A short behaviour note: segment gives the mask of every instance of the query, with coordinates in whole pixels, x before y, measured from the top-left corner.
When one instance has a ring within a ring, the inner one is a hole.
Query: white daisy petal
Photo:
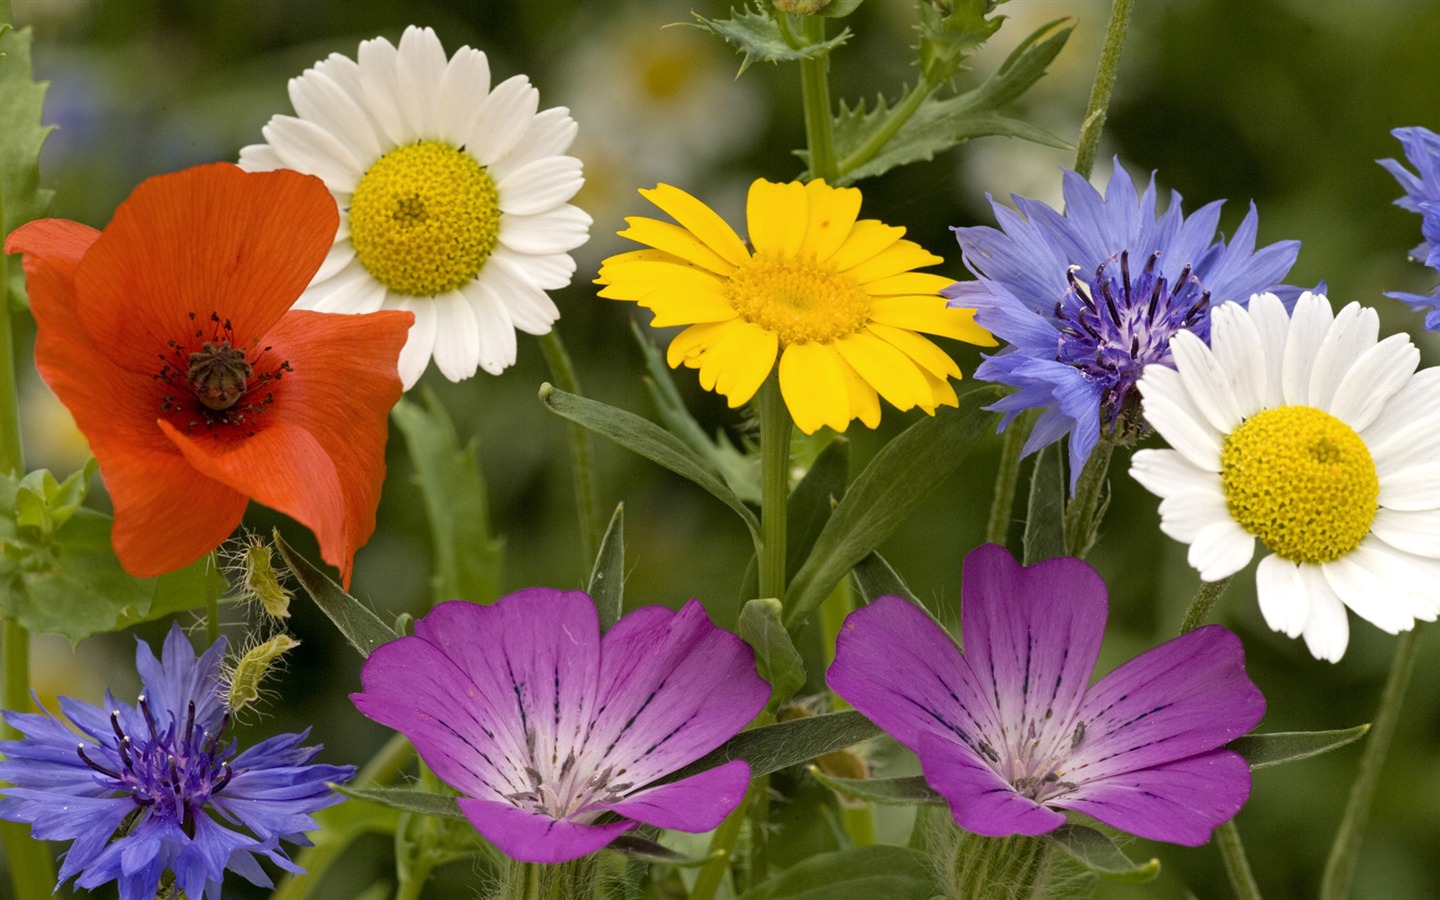
[[[374,284],[373,279],[363,266],[352,258],[351,262],[327,279],[313,281],[297,301],[296,308],[308,309],[319,312],[352,312],[352,298],[366,285]]]
[[[286,116],[276,116],[262,129],[262,133],[286,167],[317,176],[332,190],[353,192],[363,167],[361,161],[330,132],[308,121]]]
[[[1372,447],[1384,443],[1397,432],[1421,420],[1440,417],[1440,404],[1435,403],[1435,398],[1440,395],[1440,366],[1421,370],[1413,375],[1406,385],[1392,396],[1374,422],[1362,431],[1366,443]]]
[[[414,313],[415,321],[409,332],[407,341],[398,358],[398,370],[404,389],[408,390],[416,384],[424,372],[434,352],[438,320],[433,304],[426,298],[392,297],[386,301],[386,308],[408,310]]]
[[[1380,485],[1379,505],[1386,508],[1403,511],[1427,510],[1440,508],[1440,462],[1426,462],[1383,475]]]
[[[549,296],[531,281],[525,270],[519,268],[507,257],[496,258],[492,256],[483,277],[472,285],[492,294],[507,312],[515,328],[533,335],[548,334],[553,322],[559,318],[559,310]]]
[[[1221,433],[1227,433],[1240,423],[1242,416],[1226,372],[1200,338],[1192,332],[1182,330],[1171,339],[1170,346],[1179,374],[1188,394],[1211,425]]]
[[[1368,567],[1382,577],[1387,584],[1387,593],[1398,603],[1402,603],[1414,618],[1424,621],[1434,621],[1440,614],[1440,590],[1435,589],[1440,583],[1440,560],[1418,556],[1394,548],[1370,534],[1354,552],[1364,556]]]
[[[475,285],[481,290],[469,292],[468,301],[476,317],[480,330],[479,366],[491,374],[498,374],[515,361],[517,350],[514,324],[503,300],[484,290],[484,285]]]
[[[410,126],[404,111],[405,99],[400,93],[399,79],[396,72],[398,51],[388,40],[378,37],[361,43],[357,54],[362,90],[366,100],[366,108],[391,146],[414,142],[420,137]]]
[[[460,48],[452,58],[440,82],[436,113],[436,135],[457,146],[463,146],[473,124],[473,111],[481,106],[489,92],[491,75],[487,57],[483,52],[466,46]]]
[[[1311,565],[1300,565],[1298,569],[1303,587],[1309,600],[1310,613],[1303,632],[1305,643],[1314,657],[1336,663],[1341,659],[1348,644],[1349,628],[1344,605],[1327,583],[1319,567]]]
[[[1378,316],[1374,310],[1351,302],[1339,312],[1316,354],[1308,391],[1308,404],[1327,411],[1331,410],[1333,399],[1343,379],[1364,353],[1374,347],[1378,338]]]
[[[496,86],[475,114],[475,122],[465,139],[465,148],[483,165],[490,165],[512,149],[527,132],[538,107],[539,94],[524,75],[516,75]]]
[[[1287,335],[1282,368],[1282,390],[1285,403],[1291,405],[1312,405],[1309,396],[1311,376],[1316,354],[1324,341],[1333,321],[1333,312],[1325,296],[1305,292],[1296,303]]]
[[[1329,412],[1359,431],[1369,425],[1380,413],[1387,401],[1409,381],[1420,361],[1420,353],[1406,335],[1394,335],[1378,343],[1363,353],[1343,376],[1329,404]]]
[[[397,84],[402,97],[421,97],[434,92],[444,79],[448,65],[443,46],[433,29],[408,26],[402,35],[396,54]],[[438,111],[436,103],[404,103],[401,111],[414,134],[421,138],[432,138],[438,136]]]
[[[1327,582],[1344,604],[1357,614],[1387,633],[1395,634],[1413,627],[1414,620],[1407,610],[1407,604],[1399,601],[1395,594],[1395,586],[1372,569],[1372,564],[1390,575],[1388,568],[1382,562],[1361,553],[1358,547],[1353,552],[1319,566]]]
[[[1205,471],[1219,472],[1223,437],[1209,426],[1199,413],[1190,408],[1183,397],[1174,399],[1167,396],[1147,396],[1144,402],[1144,411],[1147,421],[1178,451],[1190,462]]]
[[[1171,450],[1144,449],[1133,453],[1130,474],[1151,493],[1164,497],[1192,488],[1202,479],[1215,480],[1215,474],[1198,468],[1189,462],[1178,452]]]
[[[1255,538],[1227,518],[1199,530],[1192,542],[1186,558],[1189,564],[1198,571],[1203,581],[1215,581],[1233,575],[1249,563],[1254,553]]]
[[[1265,385],[1260,404],[1260,408],[1275,408],[1284,404],[1283,379],[1284,351],[1290,324],[1290,320],[1282,302],[1273,294],[1267,293],[1253,296],[1248,305],[1249,317],[1261,341]]]
[[[373,121],[356,99],[334,78],[313,69],[290,81],[289,94],[298,117],[315,123],[329,132],[357,158],[368,163],[383,154],[384,149]]]
[[[1266,356],[1261,335],[1250,313],[1234,302],[1223,304],[1212,312],[1211,333],[1211,350],[1218,377],[1228,385],[1236,406],[1236,419],[1224,427],[1230,428],[1237,424],[1240,418],[1265,407],[1267,392]]]
[[[583,184],[580,160],[563,156],[541,159],[518,168],[507,177],[496,183],[500,209],[505,213],[523,215],[539,213],[560,205],[571,199]]]
[[[312,279],[312,283],[325,282],[353,263],[355,255],[353,245],[347,240],[338,240],[332,246],[321,266]]]
[[[1218,490],[1191,485],[1167,496],[1160,502],[1161,529],[1172,538],[1187,543],[1193,542],[1202,530],[1221,522],[1233,524],[1223,494]]]
[[[507,214],[501,218],[498,237],[500,244],[520,253],[535,255],[563,254],[583,244],[588,238],[591,217],[577,208],[567,204],[532,215]]]
[[[1264,557],[1257,566],[1256,575],[1257,597],[1262,615],[1270,628],[1291,638],[1299,637],[1303,631],[1310,614],[1309,598],[1296,564],[1273,554]]]
[[[238,163],[241,167],[249,171],[270,171],[286,167],[272,146],[268,144],[257,144],[243,147],[240,152]]]
[[[1433,509],[1417,511],[1406,511],[1382,508],[1376,512],[1370,528],[1372,533],[1393,547],[1411,553],[1426,557],[1440,557],[1440,510]]]
[[[576,268],[574,258],[565,253],[558,253],[539,256],[515,253],[501,244],[493,251],[487,266],[494,263],[497,259],[507,261],[520,268],[535,286],[546,291],[554,290],[566,287],[572,281]]]
[[[1384,479],[1397,472],[1434,461],[1440,453],[1440,416],[1428,416],[1408,423],[1379,440],[1367,440],[1367,445],[1379,475]]]
[[[483,338],[476,316],[464,293],[457,290],[432,298],[428,302],[434,306],[437,327],[433,355],[436,366],[446,378],[452,381],[459,381],[473,376],[479,363],[478,349]]]

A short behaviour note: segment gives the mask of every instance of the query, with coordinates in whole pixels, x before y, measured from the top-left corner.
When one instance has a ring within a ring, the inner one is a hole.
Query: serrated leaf
[[[818,455],[805,475],[792,491],[787,502],[787,578],[793,578],[813,547],[815,542],[846,490],[849,467],[849,440],[842,436],[836,436]]]
[[[624,555],[623,522],[623,502],[617,507],[604,534],[598,554],[587,585],[587,591],[595,604],[602,632],[610,629],[621,616],[623,611]]]
[[[781,603],[773,597],[748,600],[739,617],[737,633],[755,650],[756,662],[761,676],[773,686],[769,705],[772,709],[792,697],[805,683],[805,673],[803,661],[790,636],[781,622]]]
[[[822,602],[840,579],[895,531],[911,512],[960,464],[982,437],[993,431],[993,415],[980,409],[999,397],[995,388],[983,387],[959,395],[959,409],[940,408],[934,416],[922,419],[888,443],[857,477],[826,524],[808,558],[791,583],[785,603],[787,628],[793,629]]]
[[[881,596],[898,596],[907,600],[918,607],[923,607],[903,579],[879,553],[871,552],[854,567],[853,572],[860,594],[866,604]]]
[[[882,897],[886,900],[930,900],[942,891],[935,879],[933,864],[927,855],[911,848],[882,844],[874,845],[814,855],[742,894],[738,900],[872,900]]]
[[[1144,863],[1135,863],[1106,835],[1091,827],[1067,823],[1042,837],[1054,843],[1091,871],[1117,882],[1137,884],[1151,881],[1158,875],[1160,868],[1159,859],[1152,858]]]
[[[722,501],[740,516],[753,536],[758,533],[759,523],[754,514],[748,509],[713,466],[677,437],[654,423],[630,412],[557,389],[548,383],[542,384],[539,394],[540,400],[556,413],[587,428],[697,484]]]
[[[428,518],[435,557],[431,582],[433,602],[460,599],[483,603],[493,602],[499,595],[503,544],[490,533],[487,491],[477,459],[477,440],[473,437],[462,447],[451,419],[433,391],[425,391],[424,407],[403,398],[393,409],[391,418],[404,436]]]
[[[744,759],[750,764],[752,775],[756,777],[808,761],[824,754],[848,747],[878,735],[882,730],[858,712],[845,711],[795,719],[742,732],[715,750],[666,778],[667,782],[694,775],[735,759]]]
[[[875,803],[890,805],[945,805],[945,798],[928,785],[923,776],[911,776],[883,779],[855,779],[834,777],[826,774],[818,767],[811,766],[810,774],[827,787],[846,796]]]
[[[1252,769],[1257,769],[1305,759],[1339,748],[1358,740],[1368,732],[1371,726],[1367,724],[1347,729],[1313,732],[1294,732],[1244,735],[1226,745],[1244,757]]]
[[[789,40],[772,15],[758,2],[754,9],[742,9],[727,19],[712,20],[694,13],[699,28],[720,36],[744,54],[741,72],[755,62],[785,62],[820,58],[848,41],[850,34],[848,28],[834,37],[817,44],[802,44],[791,36]]]
[[[1031,565],[1039,561],[1067,555],[1064,525],[1065,501],[1068,495],[1068,487],[1064,474],[1064,458],[1057,443],[1037,451],[1032,471],[1023,542],[1024,565]]]
[[[3,231],[6,236],[21,224],[43,216],[54,192],[40,187],[38,160],[42,144],[54,126],[42,126],[41,118],[47,85],[33,81],[31,62],[32,33],[29,28],[17,31],[7,28],[0,32],[0,207],[3,211]],[[6,289],[11,302],[18,307],[25,304],[23,273],[19,265],[6,266]]]
[[[418,790],[398,788],[357,788],[337,785],[333,788],[342,795],[368,801],[386,807],[414,814],[452,819],[466,819],[456,803],[455,797]]]
[[[277,531],[273,534],[276,547],[287,565],[307,594],[363,657],[367,657],[377,647],[401,637],[376,615],[288,545]]]

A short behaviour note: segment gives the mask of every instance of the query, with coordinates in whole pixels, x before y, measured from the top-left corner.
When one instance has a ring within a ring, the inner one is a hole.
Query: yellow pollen
[[[870,297],[848,277],[811,261],[779,258],[768,254],[758,254],[730,275],[725,288],[727,297],[743,319],[776,334],[782,346],[808,342],[829,343],[859,331],[870,319]]]
[[[434,296],[459,287],[476,277],[496,244],[500,213],[495,185],[483,166],[465,152],[443,142],[423,141],[386,152],[365,172],[355,190],[349,210],[351,238],[358,259],[369,273],[393,292],[413,296]]]
[[[1293,562],[1320,563],[1333,561],[1352,551],[1367,534],[1378,507],[1379,484],[1375,466],[1367,446],[1354,429],[1328,413],[1310,406],[1289,406],[1261,411],[1244,422],[1227,437],[1222,450],[1222,483],[1233,519],[1278,555]]]

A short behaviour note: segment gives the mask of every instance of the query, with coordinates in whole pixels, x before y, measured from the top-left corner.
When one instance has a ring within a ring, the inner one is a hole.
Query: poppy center
[[[1368,532],[1378,507],[1379,485],[1375,465],[1367,446],[1353,428],[1326,412],[1309,406],[1287,406],[1262,411],[1246,420],[1226,438],[1222,451],[1222,481],[1229,509],[1235,521],[1281,557],[1294,562],[1315,563],[1330,562],[1352,552]]]
[[[232,348],[229,340],[222,340],[217,342],[205,341],[199,351],[188,354],[188,370],[186,378],[198,401],[208,409],[222,411],[231,408],[244,394],[253,368],[246,360],[244,351]]]
[[[391,291],[410,296],[435,296],[460,287],[476,277],[496,245],[500,215],[496,186],[484,167],[463,150],[439,141],[420,141],[385,153],[363,174],[354,192],[348,214],[355,255],[367,271]]]
[[[835,271],[804,260],[778,258],[772,254],[758,253],[730,275],[725,287],[726,296],[743,319],[776,334],[782,346],[809,342],[830,343],[859,331],[868,323],[870,314],[870,297],[851,279]]]

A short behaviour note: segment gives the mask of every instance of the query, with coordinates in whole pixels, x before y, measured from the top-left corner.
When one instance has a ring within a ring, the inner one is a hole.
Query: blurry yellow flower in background
[[[919,332],[993,346],[991,335],[974,323],[972,310],[950,309],[938,294],[952,279],[912,270],[943,261],[916,244],[902,239],[905,230],[873,220],[857,220],[862,194],[855,188],[833,188],[822,182],[776,184],[760,179],[752,184],[746,205],[750,247],[713,210],[683,191],[665,184],[640,192],[679,224],[632,216],[622,236],[651,247],[608,258],[600,270],[601,297],[634,302],[654,312],[653,327],[689,326],[669,344],[668,364],[698,369],[702,388],[725,395],[732,409],[750,400],[778,363],[780,389],[796,425],[807,434],[827,425],[840,432],[856,417],[873,429],[880,420],[879,397],[901,410],[918,407],[932,414],[938,406],[959,404],[949,380],[962,375],[949,355]]]

